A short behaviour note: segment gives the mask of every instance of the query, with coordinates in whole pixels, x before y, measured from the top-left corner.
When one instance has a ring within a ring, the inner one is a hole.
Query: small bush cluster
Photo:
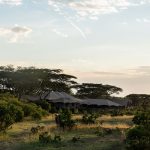
[[[5,102],[2,102],[1,100],[0,105],[0,131],[6,131],[6,129],[8,129],[14,122],[18,122],[23,120],[24,114],[24,113],[21,107],[19,107],[13,104],[9,104]]]
[[[55,116],[55,120],[57,125],[61,128],[63,128],[63,130],[66,129],[71,129],[75,126],[75,122],[72,118],[72,114],[69,110],[65,109],[60,112],[60,113]]]
[[[127,132],[126,142],[127,146],[128,149],[133,150],[141,150],[141,149],[145,150],[149,150],[150,148],[150,110],[146,111],[138,112],[133,119],[133,122],[137,125],[131,129]]]
[[[45,126],[42,126],[38,125],[37,127],[32,127],[31,129],[31,133],[34,134],[32,135],[37,134],[41,132],[45,129]]]
[[[62,139],[61,140],[61,136],[57,135],[53,135],[55,136],[53,137],[47,132],[45,132],[39,135],[39,142],[42,143],[46,144],[51,143],[60,143]]]
[[[106,128],[104,128],[100,127],[100,129],[99,127],[95,133],[97,136],[102,136],[109,135],[113,133],[114,129]]]
[[[40,100],[42,101],[38,101],[35,103],[43,109],[49,112],[51,112],[51,104],[49,103],[45,100]]]
[[[0,94],[0,132],[5,131],[10,127],[13,123],[22,121],[24,118],[29,116],[33,118],[32,119],[36,120],[40,120],[42,116],[44,116],[48,114],[48,112],[44,110],[40,107],[39,107],[35,104],[31,103],[28,103],[20,101],[11,95],[6,93],[7,94]]]
[[[86,124],[92,124],[96,123],[96,118],[97,120],[98,116],[96,113],[86,114],[88,113],[84,114],[82,118],[82,122]]]
[[[115,110],[111,111],[111,115],[112,117],[115,116],[123,116],[124,114],[122,113],[124,112],[118,109],[113,109]]]
[[[80,137],[79,136],[75,136],[70,140],[74,143],[76,143],[76,142],[80,141]]]

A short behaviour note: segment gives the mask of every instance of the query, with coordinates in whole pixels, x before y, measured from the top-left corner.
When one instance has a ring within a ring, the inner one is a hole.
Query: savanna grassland
[[[63,130],[58,128],[55,123],[55,117],[54,115],[50,115],[48,116],[43,118],[42,120],[38,121],[34,121],[29,118],[25,118],[23,122],[16,123],[11,126],[7,132],[0,135],[0,150],[113,150],[124,150],[125,148],[124,140],[125,138],[125,133],[127,129],[133,126],[132,120],[133,116],[117,116],[113,117],[106,115],[102,116],[98,118],[96,123],[91,125],[89,124],[77,123],[77,125],[71,130],[67,130],[63,131]],[[43,132],[49,132],[52,137],[56,136],[54,135],[58,135],[61,137],[61,141],[57,142],[49,143],[48,144],[42,143],[39,142],[39,134]],[[42,130],[35,134],[31,133],[31,127],[42,126]],[[73,118],[75,120],[80,120],[82,116],[83,115],[74,115]],[[104,129],[108,130],[108,132],[104,133],[105,132],[100,132]]]

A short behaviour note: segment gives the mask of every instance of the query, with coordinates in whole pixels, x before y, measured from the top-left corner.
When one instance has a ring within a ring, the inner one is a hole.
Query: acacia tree
[[[23,95],[26,94],[32,94],[36,93],[40,94],[46,91],[60,91],[71,92],[71,86],[77,83],[73,80],[77,78],[76,77],[69,75],[65,74],[64,75],[62,70],[58,69],[37,68],[33,67],[19,67],[15,68],[12,66],[0,66],[0,86],[1,91],[10,91],[14,94],[19,98]]]
[[[84,83],[82,84],[73,86],[73,89],[74,87],[77,91],[76,95],[81,98],[107,98],[109,97],[113,94],[118,94],[123,91],[122,90],[122,89],[118,87],[110,85],[97,84],[91,83]]]
[[[132,105],[135,106],[141,106],[145,108],[149,107],[150,103],[150,95],[146,94],[129,94],[131,95],[127,95],[126,98],[130,99],[132,101]]]

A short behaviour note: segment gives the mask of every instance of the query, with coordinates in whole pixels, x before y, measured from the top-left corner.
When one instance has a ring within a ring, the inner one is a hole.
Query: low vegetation
[[[0,95],[0,132],[6,132],[6,130],[10,128],[13,123],[23,121],[24,117],[32,117],[33,120],[39,120],[44,116],[48,115],[48,112],[35,104],[31,103],[22,102],[20,101],[16,98],[9,94],[5,93]]]
[[[127,148],[131,150],[142,150],[140,149],[149,150],[150,148],[150,110],[144,110],[146,111],[138,112],[133,119],[133,123],[134,122],[136,126],[131,129],[130,128],[128,132],[127,133],[127,137],[126,141],[127,145]]]

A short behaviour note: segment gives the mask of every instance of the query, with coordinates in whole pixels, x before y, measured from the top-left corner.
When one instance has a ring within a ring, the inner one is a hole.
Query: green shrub
[[[31,113],[33,114],[31,115],[33,120],[41,120],[42,116],[43,115],[39,112],[33,112],[35,113]]]
[[[52,141],[51,136],[48,132],[45,132],[39,135],[39,142],[42,143],[46,144],[51,142]]]
[[[31,128],[31,132],[33,135],[44,131],[45,130],[45,126],[41,126],[39,125],[35,127],[33,127]]]
[[[10,127],[14,122],[13,116],[10,114],[10,111],[7,105],[7,104],[4,103],[0,105],[0,131],[4,131]]]
[[[31,132],[33,135],[38,133],[39,131],[37,127],[32,127],[31,130]]]
[[[79,136],[75,136],[70,140],[74,143],[76,143],[76,142],[80,141],[80,137]]]
[[[137,126],[133,128],[128,131],[127,136],[126,142],[127,146],[128,149],[133,150],[148,150],[150,147],[150,131],[145,128],[142,126]]]
[[[36,119],[40,118],[39,119],[43,116],[49,115],[47,114],[49,113],[45,110],[44,110],[40,107],[34,104],[30,103],[28,104],[24,104],[23,107],[24,115],[27,116],[25,117],[30,116],[34,119],[38,118]]]
[[[113,111],[111,111],[111,116],[123,116],[123,112],[121,110],[117,109],[113,109]]]
[[[8,106],[9,112],[14,121],[14,122],[18,122],[22,121],[24,117],[24,113],[21,107],[19,106],[13,105],[15,104],[11,104],[9,105]]]
[[[131,129],[127,132],[127,136],[126,140],[127,148],[131,150],[141,150],[141,149],[145,150],[149,150],[150,146],[150,112],[149,110],[147,111],[138,112],[133,119],[133,121],[136,125],[135,127]]]
[[[33,114],[34,109],[32,105],[28,104],[24,104],[23,107],[24,115],[25,117],[30,116],[31,116],[32,112]]]
[[[14,122],[18,122],[23,120],[24,115],[24,111],[23,113],[22,108],[13,104],[8,103],[5,101],[1,101],[0,106],[0,130],[3,131],[4,131],[10,127]]]
[[[51,104],[49,103],[45,100],[40,100],[42,101],[37,101],[39,102],[35,103],[43,109],[47,111],[48,112],[52,111],[51,110]]]
[[[62,140],[60,135],[55,135],[53,140],[52,141],[52,142],[57,143],[61,142],[61,140]]]
[[[46,144],[51,143],[57,144],[61,142],[61,140],[62,140],[60,135],[54,135],[54,137],[53,137],[47,132],[45,132],[39,135],[39,142],[42,143]]]
[[[138,112],[133,119],[133,121],[136,125],[140,125],[144,126],[148,128],[150,127],[150,111],[147,111],[143,112]]]
[[[72,129],[74,127],[75,123],[74,119],[73,121],[72,118],[72,114],[69,110],[65,109],[67,110],[62,110],[62,112],[61,112],[57,115],[55,117],[56,123],[59,127],[63,128],[63,130],[67,128]]]
[[[84,114],[82,118],[82,122],[86,124],[92,124],[96,123],[96,118],[97,120],[98,116],[96,113],[89,114],[85,113],[87,114]]]

